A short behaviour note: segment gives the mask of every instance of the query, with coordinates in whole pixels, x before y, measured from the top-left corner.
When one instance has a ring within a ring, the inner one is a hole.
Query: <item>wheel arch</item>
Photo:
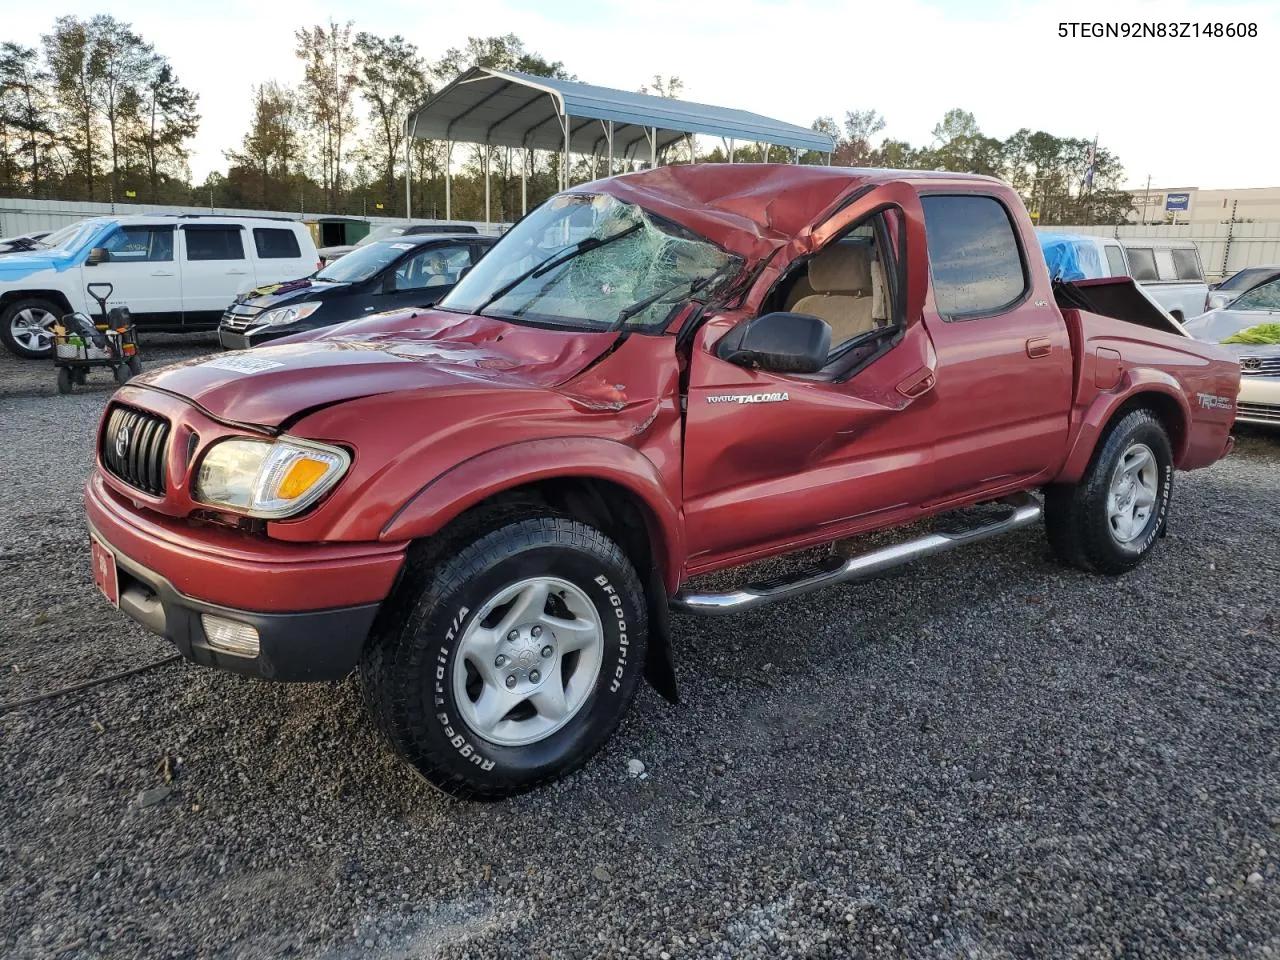
[[[678,589],[684,558],[683,530],[678,509],[664,487],[656,467],[640,451],[612,441],[595,438],[528,441],[486,453],[460,464],[423,487],[384,527],[380,536],[387,540],[450,540],[452,532],[470,528],[473,520],[507,505],[534,502],[592,525],[618,543],[633,564],[645,587],[649,618],[649,638],[646,676],[658,692],[674,702],[677,698],[668,616],[668,598]]]
[[[71,312],[73,308],[64,292],[59,290],[49,289],[25,289],[0,292],[0,311],[6,310],[13,302],[28,299],[45,299],[67,312]]]
[[[1135,409],[1148,409],[1157,418],[1168,435],[1175,465],[1182,463],[1188,449],[1191,413],[1185,398],[1175,382],[1170,378],[1168,382],[1162,379],[1151,379],[1132,384],[1128,390],[1121,393],[1100,395],[1086,413],[1074,444],[1056,483],[1077,483],[1083,477],[1114,424]]]

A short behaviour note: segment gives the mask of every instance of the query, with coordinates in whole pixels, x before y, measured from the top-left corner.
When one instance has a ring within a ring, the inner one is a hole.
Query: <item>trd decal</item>
[[[1235,409],[1235,401],[1233,398],[1203,393],[1198,393],[1197,398],[1200,406],[1205,409],[1214,409],[1231,410]]]

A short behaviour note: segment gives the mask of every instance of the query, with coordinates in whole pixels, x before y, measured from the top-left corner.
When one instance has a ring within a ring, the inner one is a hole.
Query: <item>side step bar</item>
[[[708,615],[736,614],[775,601],[793,598],[824,587],[866,579],[885,571],[918,559],[1016,530],[1036,522],[1042,515],[1041,503],[1028,493],[1018,493],[996,502],[1010,507],[1010,512],[1000,519],[971,527],[933,533],[911,540],[848,558],[834,557],[825,565],[789,576],[747,585],[739,590],[720,593],[678,593],[670,602],[671,609],[681,612]]]

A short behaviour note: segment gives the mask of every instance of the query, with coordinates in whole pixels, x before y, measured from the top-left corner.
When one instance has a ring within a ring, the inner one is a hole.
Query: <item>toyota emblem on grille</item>
[[[1256,357],[1243,357],[1240,362],[1242,371],[1256,371],[1261,369],[1263,364],[1262,358]]]
[[[128,449],[130,435],[129,426],[124,426],[118,433],[114,442],[114,449],[118,458],[124,458]]]

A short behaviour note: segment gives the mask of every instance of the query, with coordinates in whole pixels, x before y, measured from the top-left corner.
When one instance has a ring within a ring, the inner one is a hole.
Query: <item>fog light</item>
[[[207,614],[202,614],[201,619],[208,644],[213,648],[232,655],[246,657],[256,657],[259,652],[259,638],[257,630],[252,626]]]

